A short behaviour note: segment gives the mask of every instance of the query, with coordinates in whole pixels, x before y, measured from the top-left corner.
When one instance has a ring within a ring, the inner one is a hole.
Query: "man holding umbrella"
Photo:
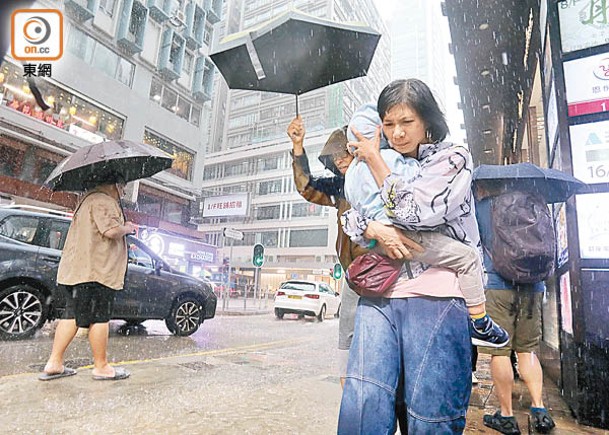
[[[542,400],[543,374],[540,362],[536,354],[542,332],[541,312],[545,278],[552,272],[555,253],[555,237],[551,218],[546,203],[562,202],[583,187],[583,183],[567,174],[551,169],[541,168],[529,163],[521,163],[510,165],[482,165],[474,171],[476,211],[484,253],[484,265],[487,278],[487,311],[511,336],[507,346],[501,349],[479,348],[482,353],[491,354],[491,373],[501,408],[494,414],[484,416],[484,424],[504,434],[521,434],[512,410],[512,391],[514,378],[509,352],[516,351],[520,376],[526,385],[531,397],[531,421],[537,432],[548,433],[554,428],[555,424]],[[512,251],[518,255],[511,256]]]
[[[124,284],[128,258],[126,236],[136,231],[133,223],[126,221],[121,203],[126,182],[150,176],[171,166],[173,159],[166,154],[149,145],[121,140],[104,142],[81,148],[58,165],[44,183],[54,190],[86,191],[76,208],[66,239],[58,271],[57,282],[65,287],[66,309],[56,331],[51,355],[39,379],[45,381],[76,374],[75,370],[64,366],[64,353],[74,337],[79,327],[89,328],[89,339],[94,359],[93,380],[119,380],[128,378],[130,374],[125,369],[108,365],[107,350],[109,323],[112,313],[115,291],[122,290]]]
[[[74,338],[79,327],[89,328],[89,339],[94,361],[93,380],[119,380],[129,378],[129,372],[122,368],[109,366],[107,359],[107,349],[109,326],[114,301],[115,291],[122,290],[127,267],[127,248],[125,236],[134,232],[136,228],[134,224],[125,220],[119,201],[124,193],[125,182],[118,175],[116,183],[100,185],[88,191],[77,206],[66,239],[58,271],[57,280],[58,284],[63,285],[66,299],[66,311],[56,330],[51,355],[39,380],[50,380],[75,374],[75,370],[63,366],[65,351]]]

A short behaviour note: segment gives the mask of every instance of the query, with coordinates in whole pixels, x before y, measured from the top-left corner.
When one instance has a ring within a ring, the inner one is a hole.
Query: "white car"
[[[303,315],[315,316],[320,322],[327,316],[332,315],[338,318],[341,302],[340,295],[332,290],[326,283],[314,281],[291,280],[283,283],[277,291],[275,296],[274,309],[275,314],[278,319],[282,319],[285,313],[292,313]]]

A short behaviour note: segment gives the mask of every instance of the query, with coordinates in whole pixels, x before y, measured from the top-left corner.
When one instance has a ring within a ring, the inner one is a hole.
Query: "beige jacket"
[[[107,194],[97,190],[93,190],[84,197],[78,205],[67,235],[59,267],[57,278],[58,284],[73,285],[90,282],[96,282],[116,290],[121,290],[124,285],[124,281],[127,268],[127,245],[124,237],[117,240],[102,236],[106,231],[124,224],[124,215],[117,200]]]

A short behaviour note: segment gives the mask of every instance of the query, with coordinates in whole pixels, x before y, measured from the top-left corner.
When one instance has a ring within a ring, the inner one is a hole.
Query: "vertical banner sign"
[[[572,302],[571,301],[571,290],[570,275],[568,271],[560,277],[561,308],[562,328],[566,333],[573,334]]]

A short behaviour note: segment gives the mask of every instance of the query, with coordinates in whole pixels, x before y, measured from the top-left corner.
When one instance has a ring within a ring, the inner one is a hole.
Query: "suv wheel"
[[[188,336],[196,332],[203,320],[203,307],[201,303],[193,297],[187,297],[178,300],[174,305],[169,316],[165,320],[167,327],[174,335],[181,336]]]
[[[43,325],[47,318],[49,308],[41,292],[35,288],[28,285],[16,285],[0,291],[0,338],[7,339],[22,339],[30,337]]]
[[[277,308],[275,308],[275,315],[277,319],[283,319],[284,315],[284,312],[281,310]]]

